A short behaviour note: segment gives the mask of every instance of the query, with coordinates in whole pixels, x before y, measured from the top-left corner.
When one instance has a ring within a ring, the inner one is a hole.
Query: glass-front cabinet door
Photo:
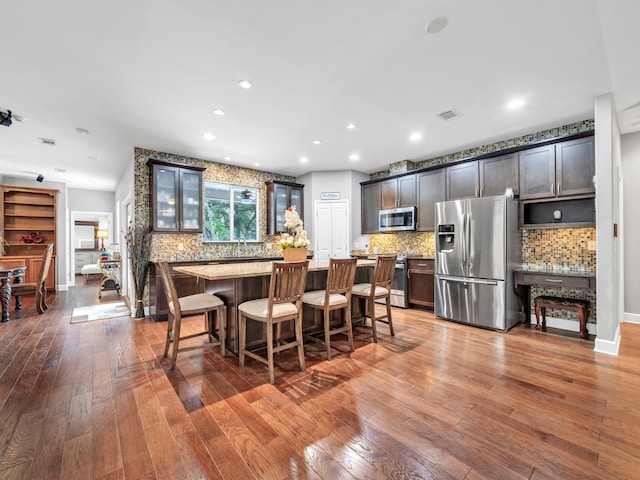
[[[151,179],[152,225],[153,231],[160,232],[202,232],[202,172],[205,168],[174,164],[152,159],[147,162],[151,169]]]
[[[267,235],[274,235],[286,232],[286,228],[284,227],[286,210],[291,206],[295,206],[300,217],[304,220],[304,212],[303,193],[304,185],[285,181],[271,180],[266,182],[267,192]]]
[[[201,172],[196,172],[185,170],[180,170],[181,199],[182,207],[181,212],[182,220],[181,231],[198,232],[202,231],[202,181]]]

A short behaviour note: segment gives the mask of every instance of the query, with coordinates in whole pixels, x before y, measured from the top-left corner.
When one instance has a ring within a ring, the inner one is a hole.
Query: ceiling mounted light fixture
[[[307,163],[308,162],[308,158],[306,157],[300,157],[299,160],[299,162],[303,163]]]
[[[226,157],[225,155],[224,160],[229,161],[231,160],[231,157],[227,156]]]
[[[253,84],[251,81],[247,80],[240,80],[238,83],[239,86],[244,89],[248,89],[252,88]]]
[[[423,137],[421,132],[414,132],[409,136],[409,140],[413,142],[416,142],[422,140]]]
[[[434,19],[427,24],[425,28],[426,33],[431,34],[435,34],[439,33],[447,26],[448,22],[447,17],[441,16],[443,17],[438,17]]]
[[[525,105],[525,104],[524,100],[520,99],[514,99],[507,104],[507,108],[512,110],[515,109],[519,108]]]
[[[224,110],[219,108],[215,108],[213,111],[214,114],[221,116],[225,115],[225,111]]]
[[[357,128],[357,125],[354,123],[349,123],[347,126],[347,128],[352,130]]]
[[[318,139],[314,140],[312,143],[315,145],[320,145],[322,142]]]
[[[354,153],[349,156],[349,158],[350,160],[355,161],[359,160],[360,158],[359,154],[355,153]]]
[[[212,133],[206,132],[204,134],[203,132],[202,138],[208,141],[214,140],[216,138]]]

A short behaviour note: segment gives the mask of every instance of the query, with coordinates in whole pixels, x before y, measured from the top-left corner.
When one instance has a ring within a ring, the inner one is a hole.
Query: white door
[[[349,226],[348,201],[317,201],[315,205],[316,215],[316,221],[314,226],[315,234],[315,247],[314,258],[318,259],[341,258],[345,258],[349,256]]]

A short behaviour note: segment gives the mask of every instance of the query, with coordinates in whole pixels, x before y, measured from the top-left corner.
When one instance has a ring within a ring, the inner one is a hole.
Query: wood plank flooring
[[[346,338],[339,338],[332,362],[324,361],[324,346],[305,343],[307,372],[299,372],[294,351],[280,354],[276,361],[276,385],[268,384],[266,366],[249,359],[242,369],[234,356],[221,357],[217,349],[180,353],[175,372],[168,371],[169,361],[161,358],[166,324],[124,317],[70,325],[73,307],[97,302],[97,281],[79,282],[77,288],[51,297],[48,313],[37,316],[32,298],[25,298],[23,312],[12,312],[11,322],[0,324],[0,479],[432,479],[640,479],[640,325],[621,324],[622,342],[619,357],[595,353],[591,341],[545,333],[519,326],[503,334],[437,320],[430,313],[393,308],[396,337],[389,337],[385,326],[379,328],[380,343],[373,345],[368,328],[356,327],[356,351],[348,355]],[[115,293],[103,297],[102,302],[115,300]]]

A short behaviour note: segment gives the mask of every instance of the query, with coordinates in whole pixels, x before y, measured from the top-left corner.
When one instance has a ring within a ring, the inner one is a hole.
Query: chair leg
[[[274,370],[273,336],[273,325],[271,322],[267,322],[267,340],[266,338],[267,346],[267,361],[269,378],[269,382],[274,385],[275,381]]]
[[[173,328],[173,316],[170,312],[168,315],[167,326],[167,332],[164,351],[163,358],[166,358],[168,354],[169,348],[170,342],[171,344],[171,339]]]
[[[302,323],[302,312],[300,312],[296,318],[294,323],[295,333],[297,343],[297,347],[299,362],[301,371],[305,371],[306,368],[305,363],[303,342]]]
[[[227,318],[226,311],[226,306],[220,306],[216,312],[217,322],[218,320],[218,325],[219,337],[221,345],[221,354],[223,357],[226,356],[226,344],[225,346],[226,338],[226,322]]]
[[[390,297],[387,297],[386,302],[387,321],[389,326],[390,334],[392,336],[394,336],[394,330],[392,320],[391,310]]]
[[[323,312],[324,332],[325,340],[325,344],[327,355],[327,360],[331,360],[331,346],[330,342],[331,338],[330,329],[330,323],[329,310],[326,305]]]
[[[540,328],[540,307],[539,302],[536,301],[534,305],[536,320],[536,329],[539,330]]]
[[[345,312],[345,323],[347,327],[347,333],[350,349],[353,353],[354,349],[353,333],[351,314],[351,305],[352,304],[348,303]]]
[[[587,339],[588,338],[588,334],[586,326],[587,310],[583,307],[578,310],[580,328],[579,326],[580,330],[579,336],[583,339]]]
[[[246,318],[242,312],[238,311],[239,319],[239,364],[241,367],[244,366],[245,360],[246,332]]]
[[[177,358],[179,348],[180,336],[181,324],[181,320],[182,319],[178,318],[174,320],[173,344],[172,354],[171,371],[175,369]]]
[[[546,327],[546,307],[541,307],[542,321],[542,326],[545,327]]]
[[[374,343],[377,343],[377,332],[376,323],[377,323],[375,311],[375,298],[371,297],[370,297],[368,302],[369,306],[370,316],[372,327],[373,339]]]

